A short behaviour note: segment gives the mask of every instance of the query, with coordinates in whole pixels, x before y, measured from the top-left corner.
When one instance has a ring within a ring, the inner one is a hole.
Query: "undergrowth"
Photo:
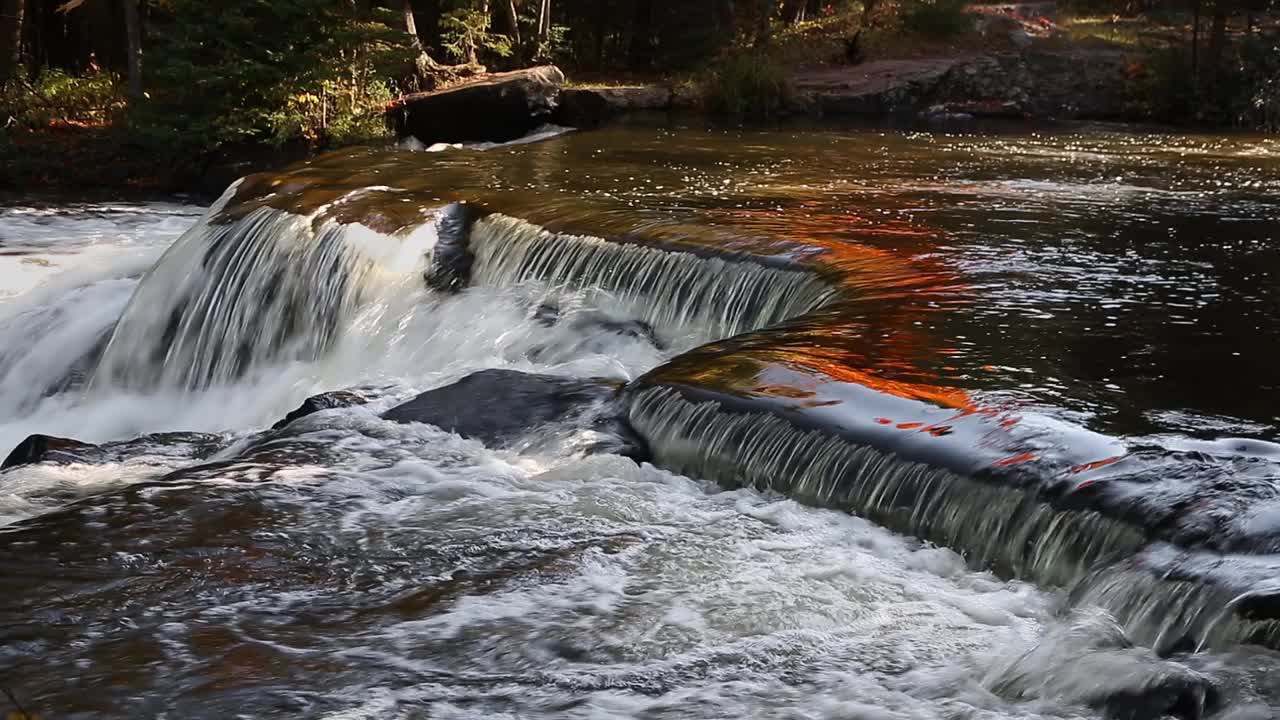
[[[725,56],[713,66],[703,82],[704,97],[711,111],[732,115],[756,115],[768,117],[775,116],[786,110],[794,98],[787,68],[775,58],[766,52],[759,50],[742,50]]]
[[[118,76],[105,72],[76,76],[61,70],[54,69],[41,72],[34,80],[21,76],[13,77],[0,88],[0,123],[7,127],[43,128],[68,124],[95,126],[106,125],[125,105]]]
[[[973,30],[976,18],[966,11],[969,4],[967,0],[910,0],[902,5],[901,16],[903,28],[907,31],[930,37],[947,38],[965,34]]]

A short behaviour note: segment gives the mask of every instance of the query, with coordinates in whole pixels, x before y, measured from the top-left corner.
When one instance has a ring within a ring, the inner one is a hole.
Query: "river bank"
[[[388,104],[386,134],[365,142],[379,146],[412,138],[411,144],[512,141],[548,123],[588,131],[636,114],[666,115],[675,122],[711,122],[737,126],[769,126],[809,122],[846,122],[966,133],[988,119],[1034,127],[1083,121],[1133,124],[1144,129],[1167,119],[1151,98],[1151,48],[1175,38],[1179,28],[1112,20],[1079,32],[1058,18],[1053,3],[971,6],[972,29],[944,40],[898,29],[876,29],[850,45],[848,22],[819,22],[778,38],[767,54],[749,60],[740,77],[725,80],[732,57],[722,58],[698,73],[605,75],[567,72],[551,66],[480,75],[438,90],[402,96]],[[321,153],[351,145],[331,141],[244,142],[191,152],[111,124],[100,126],[62,123],[38,129],[11,127],[0,130],[0,190],[90,193],[118,197],[189,193],[212,198],[235,179],[255,171],[277,169]]]
[[[792,91],[778,113],[726,117],[710,109],[704,90],[692,81],[572,84],[556,69],[530,92],[527,78],[543,68],[506,74],[496,84],[489,78],[447,90],[403,99],[389,114],[396,133],[381,143],[412,137],[424,146],[467,141],[510,141],[547,122],[588,131],[636,115],[666,115],[676,121],[754,126],[830,121],[963,129],[974,120],[995,119],[1037,125],[1076,120],[1143,121],[1139,114],[1126,113],[1123,93],[1113,81],[1124,73],[1124,58],[1118,53],[1097,53],[1084,57],[1070,50],[871,61],[855,66],[810,65],[796,68],[789,81]],[[113,197],[181,193],[216,196],[234,179],[256,171],[277,169],[314,155],[318,151],[304,145],[245,144],[191,157],[143,142],[116,128],[67,127],[9,132],[0,147],[5,172],[0,178],[0,189],[27,193],[32,191],[89,193]],[[396,121],[396,107],[415,107],[414,117],[433,118],[427,126]],[[503,102],[514,90],[522,100],[501,107],[490,102]],[[473,91],[476,84],[490,88],[489,100]]]

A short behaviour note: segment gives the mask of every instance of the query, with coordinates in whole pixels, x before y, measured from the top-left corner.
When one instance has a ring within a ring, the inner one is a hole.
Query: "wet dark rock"
[[[1181,720],[1200,720],[1216,710],[1220,704],[1220,692],[1211,679],[1188,669],[1175,672],[1168,672],[1143,688],[1117,693],[1098,699],[1090,704],[1102,710],[1108,720],[1160,720],[1171,717]]]
[[[563,91],[553,119],[556,124],[583,129],[594,129],[603,124],[613,113],[606,98],[601,93],[588,89],[573,89]]]
[[[390,119],[400,137],[412,136],[424,143],[479,141],[505,142],[519,138],[551,120],[565,81],[563,73],[553,65],[482,76],[444,90],[412,94],[397,101],[388,110]]]
[[[1267,621],[1280,621],[1280,591],[1272,592],[1254,592],[1241,599],[1236,608],[1238,614],[1245,619]]]
[[[197,459],[206,458],[224,447],[226,438],[218,434],[187,432],[167,432],[146,435],[130,440],[117,441],[98,445],[71,439],[39,434],[30,435],[12,451],[0,466],[0,470],[40,463],[63,464],[79,463],[98,464],[123,461],[130,458],[149,454]]]
[[[6,458],[0,466],[0,470],[6,470],[15,467],[45,462],[66,464],[85,461],[101,456],[101,450],[98,446],[71,439],[39,434],[33,434],[22,441]]]
[[[1131,82],[1127,72],[1128,59],[1123,52],[1112,50],[1041,50],[1027,47],[1021,52],[977,56],[882,61],[803,72],[794,79],[796,88],[824,115],[872,115],[915,114],[927,119],[965,115],[994,118],[1123,119],[1128,115],[1127,101]],[[1025,45],[1025,38],[1020,36],[1012,42]]]
[[[1029,50],[1019,53],[985,56],[968,60],[952,68],[939,79],[931,94],[934,103],[957,104],[984,111],[973,114],[993,117],[1015,117],[1103,119],[1120,119],[1126,117],[1126,106],[1130,81],[1125,54],[1119,51]]]
[[[349,389],[327,392],[307,398],[299,407],[290,412],[283,418],[272,426],[272,430],[280,430],[300,419],[324,410],[351,407],[365,404],[374,399],[374,394],[365,389]]]
[[[1270,456],[1237,452],[1227,442],[1213,446],[1212,452],[1171,451],[1163,448],[1139,448],[1117,461],[1071,476],[1071,486],[1054,502],[1059,508],[1095,510],[1125,520],[1154,538],[1180,546],[1217,552],[1262,555],[1280,552],[1280,478]]]
[[[426,277],[427,286],[441,292],[459,292],[470,283],[474,255],[470,248],[470,234],[475,221],[484,215],[484,211],[473,205],[462,203],[453,203],[442,210],[436,217],[437,242],[432,252],[431,267]]]
[[[660,86],[614,86],[608,87],[567,89],[563,91],[553,120],[558,124],[586,129],[598,127],[610,118],[624,113],[640,111],[666,111],[672,109],[676,101],[675,93],[671,88]]]
[[[619,454],[639,460],[648,456],[645,445],[630,427],[620,396],[620,384],[598,379],[584,380],[498,369],[476,372],[454,384],[426,392],[384,413],[384,419],[404,423],[426,423],[494,447],[508,446],[519,438],[553,423],[582,423],[610,437],[594,450]]]
[[[625,337],[646,342],[658,349],[665,349],[666,345],[659,337],[650,323],[638,319],[617,317],[598,310],[584,310],[564,313],[555,305],[544,303],[535,310],[534,319],[545,326],[552,327],[558,324],[563,324],[573,331],[585,336],[612,335]]]

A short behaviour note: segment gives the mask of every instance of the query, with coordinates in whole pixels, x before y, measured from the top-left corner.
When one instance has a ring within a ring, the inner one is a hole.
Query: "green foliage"
[[[1272,132],[1280,132],[1280,32],[1271,35],[1247,39],[1241,48],[1239,70],[1243,90],[1237,120],[1242,125]]]
[[[967,0],[907,0],[902,7],[901,14],[903,26],[907,31],[938,38],[947,38],[971,32],[974,27],[974,17],[966,11],[968,4]]]
[[[1197,91],[1189,50],[1178,45],[1153,49],[1148,52],[1143,65],[1142,83],[1147,105],[1146,111],[1153,117],[1163,121],[1178,124],[1190,122],[1195,116],[1197,105]]]
[[[511,56],[513,51],[510,40],[505,36],[489,32],[491,21],[489,14],[476,10],[463,8],[449,12],[441,19],[442,47],[459,62],[474,64],[478,63],[478,55],[482,51],[504,58]]]
[[[388,27],[389,18],[358,21],[340,12],[341,4],[316,0],[167,0],[165,15],[156,19],[148,36],[153,39],[147,80],[150,100],[133,109],[134,125],[155,139],[188,144],[197,152],[226,144],[303,142],[317,146],[347,140],[356,135],[381,134],[382,108],[391,95],[387,78],[407,75],[412,56],[407,36]]]
[[[571,58],[569,46],[567,42],[567,38],[570,28],[563,25],[550,25],[545,38],[536,45],[531,59],[536,63],[553,63],[562,62]]]
[[[1253,129],[1280,131],[1280,35],[1247,37],[1240,45],[1230,61],[1215,69],[1200,68],[1198,75],[1193,67],[1189,48],[1177,45],[1150,50],[1144,63],[1143,84],[1147,112],[1155,119],[1178,125],[1197,124],[1215,126],[1233,125]]]
[[[0,125],[11,121],[23,127],[38,128],[60,123],[72,123],[86,125],[103,125],[124,106],[119,79],[110,73],[98,73],[82,76],[75,76],[57,68],[43,71],[33,82],[21,76],[13,77],[0,88]]]
[[[761,51],[743,51],[731,54],[717,63],[703,83],[704,96],[712,111],[733,115],[751,114],[755,115],[772,116],[784,111],[793,98],[793,92],[786,69],[771,56]]]
[[[709,58],[713,58],[728,46],[734,39],[734,30],[725,23],[725,19],[714,3],[702,1],[685,3],[659,3],[655,6],[654,29],[655,38],[654,55],[654,68],[673,70],[685,70],[705,67]]]

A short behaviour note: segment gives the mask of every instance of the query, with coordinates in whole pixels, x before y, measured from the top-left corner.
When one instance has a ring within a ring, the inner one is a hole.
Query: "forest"
[[[192,157],[226,147],[303,145],[315,150],[385,137],[385,104],[405,93],[437,88],[478,73],[554,62],[575,80],[729,83],[747,99],[730,105],[739,115],[777,106],[777,102],[753,102],[752,93],[784,93],[791,66],[801,63],[857,63],[875,56],[876,48],[917,55],[968,48],[959,38],[971,32],[970,3],[957,0],[342,0],[0,0],[0,113],[5,119],[0,151],[14,162],[37,162],[28,156],[60,154],[68,139],[53,139],[50,152],[14,151],[14,145],[44,142],[50,131],[95,130],[73,136],[173,157]],[[1280,44],[1272,0],[1076,0],[1058,3],[1058,12],[1102,22],[1112,32],[1137,33],[1118,39],[1136,53],[1137,101],[1143,119],[1180,125],[1274,129],[1280,124]]]

